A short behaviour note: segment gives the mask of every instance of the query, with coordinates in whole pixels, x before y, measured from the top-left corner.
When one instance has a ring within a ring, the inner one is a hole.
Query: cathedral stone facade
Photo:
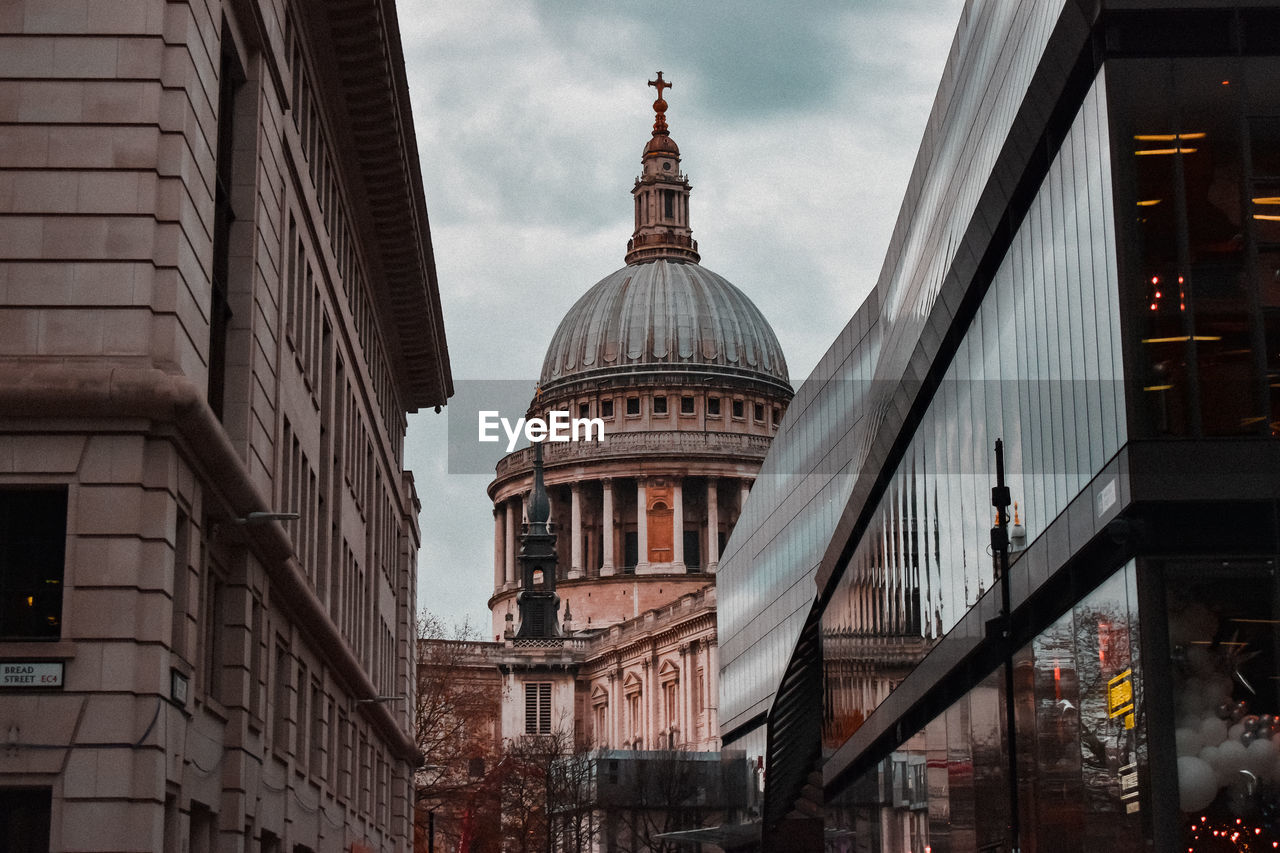
[[[793,392],[780,346],[766,319],[746,295],[722,277],[701,266],[689,219],[690,184],[680,168],[680,152],[667,127],[663,90],[671,85],[658,74],[654,124],[634,187],[635,226],[622,268],[599,281],[578,300],[553,334],[528,415],[545,418],[557,410],[604,425],[604,440],[544,443],[543,471],[535,472],[535,447],[517,451],[500,460],[489,492],[494,504],[494,591],[489,603],[507,687],[502,729],[505,737],[540,732],[546,723],[574,733],[577,743],[609,749],[718,749],[718,661],[715,630],[715,578],[719,557]],[[559,595],[556,625],[530,631],[520,602],[532,580],[522,574],[522,543],[537,524],[529,509],[537,475],[544,477],[556,558],[553,578],[542,579]]]

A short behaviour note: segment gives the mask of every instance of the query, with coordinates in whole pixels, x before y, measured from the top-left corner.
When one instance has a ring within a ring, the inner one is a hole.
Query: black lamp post
[[[1005,481],[1003,444],[1001,438],[995,441],[996,484],[992,489],[992,504],[997,510],[996,526],[991,529],[991,545],[996,577],[1000,584],[1002,609],[999,621],[999,634],[1004,646],[1005,656],[1006,725],[1007,733],[1010,849],[1013,853],[1020,853],[1019,803],[1017,774],[1016,713],[1014,698],[1014,654],[1012,629],[1010,585],[1008,574],[1009,568],[1009,507],[1011,502],[1010,491]]]

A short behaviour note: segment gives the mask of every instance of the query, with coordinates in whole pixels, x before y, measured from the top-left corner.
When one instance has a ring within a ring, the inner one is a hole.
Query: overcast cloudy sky
[[[547,344],[561,317],[592,284],[623,265],[624,247],[633,227],[630,192],[653,121],[654,89],[645,85],[659,69],[674,86],[666,94],[670,129],[693,187],[690,216],[704,266],[728,278],[754,300],[770,321],[788,358],[793,385],[800,384],[875,282],[962,5],[960,0],[820,0],[812,2],[518,2],[514,0],[401,0],[398,5],[452,366],[460,397],[476,383],[504,379],[531,396]],[[468,620],[485,632],[492,581],[493,521],[485,489],[492,476],[450,459],[447,410],[411,415],[405,456],[423,502],[418,605],[452,621]],[[456,406],[454,451],[475,451],[475,427]]]

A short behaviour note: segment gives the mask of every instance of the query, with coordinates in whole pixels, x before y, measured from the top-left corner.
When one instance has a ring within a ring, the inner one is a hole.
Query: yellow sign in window
[[[1110,718],[1124,717],[1125,728],[1134,728],[1134,700],[1132,676],[1132,669],[1127,669],[1109,680],[1107,692],[1108,704],[1108,710]]]

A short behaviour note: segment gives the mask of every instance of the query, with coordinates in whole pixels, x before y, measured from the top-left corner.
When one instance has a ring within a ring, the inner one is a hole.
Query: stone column
[[[719,520],[717,482],[715,478],[707,478],[707,525],[708,533],[706,570],[713,573],[717,571],[719,559],[718,542],[718,532]]]
[[[672,493],[673,515],[673,572],[685,572],[685,566],[683,540],[684,530],[682,487],[682,478],[676,477],[673,482]]]
[[[612,576],[615,572],[614,557],[615,553],[612,480],[607,478],[602,481],[603,562],[600,571],[600,576]]]
[[[505,585],[509,588],[516,586],[516,550],[517,532],[516,507],[513,499],[507,499],[506,504],[505,562]]]
[[[494,589],[495,593],[502,590],[505,580],[505,515],[499,504],[493,508],[494,526]]]
[[[654,749],[656,728],[655,721],[654,685],[656,673],[651,660],[647,659],[642,662],[643,677],[642,682],[643,695],[642,704],[644,720],[642,749]]]
[[[570,523],[571,547],[571,563],[567,577],[571,580],[581,578],[583,574],[582,531],[581,487],[579,482],[573,482],[570,487],[571,492]]]
[[[647,572],[649,568],[648,554],[647,505],[646,485],[643,478],[637,478],[637,530],[638,548],[636,574],[642,574]]]
[[[710,748],[719,749],[720,744],[718,710],[719,696],[718,692],[719,676],[719,662],[718,643],[714,638],[710,638],[706,641],[708,662],[706,669],[706,694],[708,734],[707,742]]]
[[[608,718],[606,722],[608,733],[608,741],[611,749],[619,749],[621,741],[621,725],[620,720],[622,713],[621,678],[619,674],[610,672],[608,676]]]
[[[615,749],[620,749],[622,745],[622,734],[623,718],[626,714],[625,706],[627,699],[622,693],[622,670],[615,672],[609,672],[609,745]]]
[[[680,646],[681,663],[680,676],[680,686],[682,719],[680,723],[681,738],[686,748],[693,748],[692,740],[694,731],[692,702],[693,692],[692,656],[689,643],[685,643]]]
[[[740,498],[738,510],[740,516],[743,508],[745,507],[753,482],[751,479],[742,479],[740,482]]]

